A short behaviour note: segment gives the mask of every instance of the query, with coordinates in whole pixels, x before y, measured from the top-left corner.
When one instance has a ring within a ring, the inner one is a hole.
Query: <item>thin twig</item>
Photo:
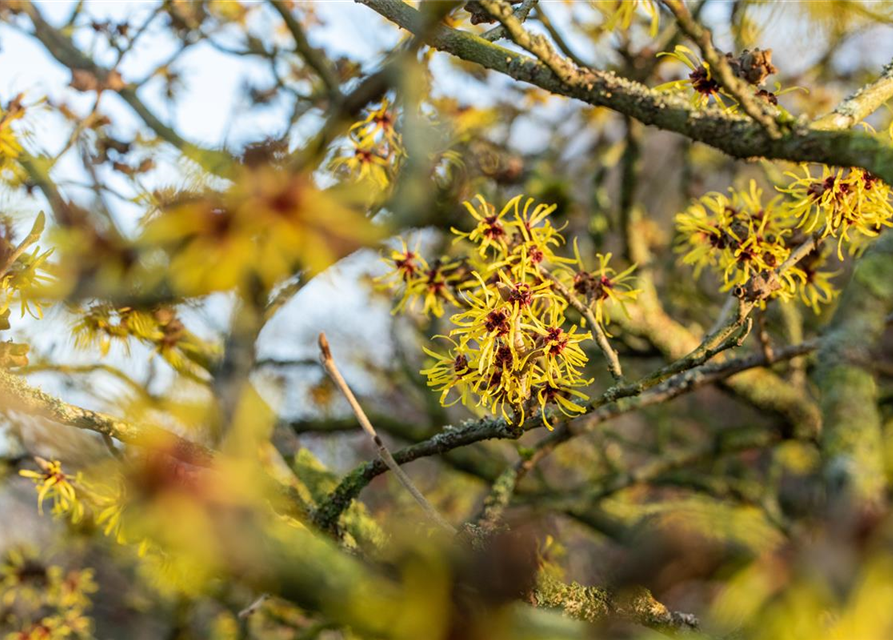
[[[514,16],[522,23],[526,20],[530,12],[537,4],[538,0],[523,0],[522,4],[514,11]],[[507,36],[506,28],[502,25],[499,25],[481,34],[481,38],[490,42],[495,42]]]
[[[340,83],[336,71],[332,66],[330,61],[325,55],[310,44],[302,27],[290,10],[282,0],[269,0],[272,6],[282,18],[293,38],[295,45],[295,50],[316,73],[323,82],[330,95],[336,98],[341,98]]]
[[[734,296],[728,296],[715,321],[708,334],[712,334],[716,332],[725,325],[736,306],[738,301]]]
[[[764,309],[760,309],[757,314],[757,318],[758,330],[757,334],[762,352],[767,360],[767,361],[771,361],[773,357],[773,349],[771,343],[771,338],[768,332],[766,317],[766,313]]]
[[[245,608],[238,612],[237,617],[241,619],[245,619],[249,617],[259,610],[262,605],[270,598],[269,594],[263,592],[258,598]]]
[[[573,51],[561,34],[554,26],[542,6],[536,6],[536,17],[546,30],[559,49],[576,64],[583,69],[592,66]]]
[[[332,356],[328,341],[324,333],[320,333],[319,342],[322,364],[326,371],[347,399],[361,426],[377,447],[381,459],[394,474],[398,480],[422,508],[432,521],[450,533],[457,533],[456,529],[444,519],[415,486],[394,458],[379,436],[341,374]]]
[[[563,81],[570,84],[587,75],[572,62],[558,54],[544,36],[530,33],[523,28],[522,23],[515,15],[511,6],[504,0],[480,0],[480,4],[494,17],[498,19],[513,42],[533,54],[544,64],[551,69],[554,74]]]

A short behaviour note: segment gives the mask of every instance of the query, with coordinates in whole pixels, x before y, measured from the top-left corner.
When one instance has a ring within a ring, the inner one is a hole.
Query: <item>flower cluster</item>
[[[792,197],[785,199],[781,194],[764,203],[762,192],[752,180],[748,189],[739,191],[730,188],[729,195],[713,192],[701,197],[676,217],[678,237],[677,251],[682,254],[682,262],[695,267],[696,277],[705,266],[722,275],[725,290],[745,284],[758,274],[775,273],[779,285],[768,296],[787,301],[797,297],[818,313],[821,305],[831,302],[837,293],[830,280],[837,273],[827,270],[828,252],[820,241],[829,236],[838,238],[837,256],[842,261],[844,241],[850,243],[851,251],[860,248],[866,240],[876,236],[886,226],[893,226],[893,210],[890,187],[863,169],[834,170],[824,167],[820,177],[813,177],[808,167],[803,167],[803,175],[788,173],[791,183],[777,190]],[[795,248],[808,239],[804,233],[818,233],[819,243],[814,250],[798,261],[789,260]]]
[[[82,349],[97,343],[103,355],[107,355],[113,342],[118,342],[127,348],[130,338],[135,339],[152,348],[177,371],[187,375],[197,375],[203,370],[208,370],[218,355],[218,347],[199,338],[187,329],[174,308],[169,306],[159,306],[153,309],[138,309],[130,307],[117,308],[107,303],[97,303],[87,307],[74,308],[75,321],[72,330],[76,346]]]
[[[149,550],[161,552],[149,539],[141,535],[128,535],[125,531],[124,515],[130,500],[123,476],[116,474],[106,476],[99,482],[88,481],[80,472],[72,475],[65,472],[59,460],[50,461],[36,457],[38,471],[26,470],[19,471],[20,475],[33,481],[37,495],[38,513],[43,514],[44,503],[48,500],[52,501],[52,516],[59,518],[68,518],[74,525],[86,520],[102,529],[104,535],[123,545],[136,544],[139,557],[145,557]]]
[[[356,123],[350,128],[348,139],[350,145],[346,154],[336,157],[331,164],[332,168],[344,170],[354,179],[361,181],[368,180],[381,189],[387,188],[391,181],[392,176],[405,154],[402,138],[395,125],[396,119],[392,104],[385,98],[378,108],[370,110],[364,119]]]
[[[70,570],[55,564],[46,564],[31,549],[11,548],[0,561],[0,599],[6,610],[4,617],[4,628],[15,630],[4,637],[10,640],[49,640],[59,638],[87,639],[93,637],[93,621],[85,614],[92,604],[91,595],[97,591],[92,569]]]
[[[832,236],[838,239],[838,256],[843,259],[843,242],[856,242],[860,236],[875,237],[886,226],[893,226],[893,207],[890,187],[865,169],[857,168],[835,170],[823,165],[821,175],[813,177],[809,167],[804,164],[801,175],[791,172],[786,173],[792,180],[788,186],[779,190],[790,195],[793,201],[788,208],[790,214],[799,219],[799,224],[808,234],[820,228],[822,237]]]
[[[682,263],[696,266],[696,275],[707,265],[723,275],[726,290],[746,283],[754,274],[775,269],[787,259],[791,250],[787,242],[792,232],[790,218],[780,206],[782,198],[778,196],[764,204],[762,200],[762,192],[752,180],[747,191],[729,190],[729,196],[712,191],[691,204],[686,211],[675,216],[680,239],[677,250],[683,253]]]
[[[396,290],[398,301],[395,312],[414,307],[417,300],[424,300],[423,312],[440,317],[448,304],[457,309],[450,318],[450,335],[439,337],[450,344],[446,352],[424,349],[434,362],[421,372],[428,377],[428,385],[441,394],[441,403],[448,407],[457,403],[484,408],[519,425],[536,405],[548,427],[547,407],[554,406],[569,417],[585,410],[576,400],[589,399],[581,389],[591,383],[584,373],[588,358],[582,346],[593,335],[565,317],[570,303],[552,283],[555,278],[592,308],[597,323],[608,323],[608,308],[634,298],[638,292],[630,286],[631,268],[619,274],[610,267],[610,255],[597,255],[599,269],[587,272],[575,244],[575,258],[563,257],[557,253],[566,241],[550,219],[556,205],[535,204],[533,198],[514,197],[499,211],[479,195],[474,202],[464,203],[474,225],[470,231],[454,230],[455,242],[472,246],[467,257],[444,257],[430,263],[404,244],[386,260],[391,270],[378,281]]]

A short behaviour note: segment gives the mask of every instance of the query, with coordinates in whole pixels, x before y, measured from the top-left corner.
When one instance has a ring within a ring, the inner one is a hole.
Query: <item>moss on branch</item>
[[[814,376],[821,394],[821,405],[824,422],[821,442],[825,460],[824,467],[827,488],[832,499],[851,498],[858,504],[876,504],[882,502],[885,486],[881,417],[877,404],[877,390],[873,374],[867,365],[872,361],[885,327],[887,317],[893,308],[893,234],[887,232],[875,243],[858,263],[842,297],[828,334],[819,352],[818,364]]]
[[[0,395],[5,409],[41,416],[60,423],[80,429],[92,431],[125,443],[162,451],[185,462],[202,466],[210,464],[214,457],[213,451],[201,445],[154,425],[133,423],[102,413],[82,408],[68,403],[28,384],[24,379],[11,373],[5,369],[0,369]]]
[[[708,144],[736,158],[760,157],[798,162],[816,162],[833,165],[863,167],[893,185],[893,145],[875,136],[856,131],[814,130],[804,126],[797,126],[777,139],[773,138],[762,125],[744,116],[727,113],[716,107],[696,109],[682,96],[656,91],[642,84],[606,71],[576,69],[562,79],[548,66],[536,58],[499,46],[468,32],[442,26],[424,32],[422,14],[401,0],[357,0],[408,31],[423,35],[432,47],[553,93],[580,100],[590,105],[606,107],[647,124],[683,135],[691,139]]]

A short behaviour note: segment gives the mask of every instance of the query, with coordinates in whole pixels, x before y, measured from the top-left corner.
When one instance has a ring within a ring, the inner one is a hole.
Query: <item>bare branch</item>
[[[537,4],[538,0],[523,0],[520,6],[514,10],[513,14],[518,21],[522,23],[526,20],[530,12]],[[482,34],[481,37],[487,41],[494,42],[507,36],[505,27],[500,25]]]
[[[138,425],[111,416],[72,405],[31,386],[21,378],[4,369],[0,369],[0,392],[5,408],[33,415],[42,416],[66,425],[99,433],[125,443],[158,450],[190,464],[208,467],[214,459],[214,452],[198,443],[190,441],[162,428],[152,425]]]
[[[359,422],[363,429],[377,447],[381,459],[394,474],[398,480],[422,508],[431,520],[448,532],[455,534],[457,530],[444,519],[415,486],[380,438],[354,395],[341,374],[332,356],[329,344],[324,333],[319,334],[319,345],[323,367],[347,399]]]
[[[159,137],[177,148],[208,171],[223,176],[229,175],[235,163],[234,157],[222,150],[207,149],[185,140],[172,128],[164,124],[145,104],[138,96],[136,88],[132,86],[115,86],[110,82],[111,70],[101,67],[79,49],[68,36],[45,21],[32,2],[27,2],[24,6],[24,10],[34,25],[34,35],[54,58],[70,69],[88,72],[101,84],[110,84],[109,89],[119,95]]]
[[[315,72],[323,82],[330,95],[337,99],[341,97],[340,83],[336,73],[330,62],[322,52],[311,46],[302,27],[289,9],[282,0],[269,0],[272,6],[282,18],[294,41],[296,51]]]
[[[816,162],[835,165],[864,167],[889,183],[893,183],[893,147],[876,137],[857,131],[819,131],[796,127],[778,139],[773,139],[761,125],[746,117],[727,113],[717,108],[697,109],[682,96],[652,90],[643,85],[607,72],[590,70],[579,72],[576,79],[568,83],[541,61],[489,42],[470,33],[440,25],[425,35],[425,41],[435,48],[559,95],[574,98],[595,106],[603,106],[651,125],[689,137],[740,158],[761,157],[799,162]],[[418,11],[400,0],[356,0],[367,5],[399,26],[417,34],[422,33],[423,18]]]
[[[893,61],[891,61],[883,69],[881,74],[877,80],[861,88],[842,102],[831,112],[813,122],[812,128],[818,130],[840,130],[850,128],[870,115],[893,97]]]

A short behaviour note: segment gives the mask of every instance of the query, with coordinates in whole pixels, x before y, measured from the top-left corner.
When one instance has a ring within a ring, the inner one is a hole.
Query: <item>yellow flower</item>
[[[173,307],[161,306],[151,309],[137,309],[129,307],[116,308],[106,303],[101,303],[86,307],[72,307],[76,318],[71,330],[77,348],[86,348],[98,343],[101,353],[106,356],[113,342],[118,342],[128,349],[131,337],[151,347],[176,370],[184,374],[194,376],[200,373],[199,369],[209,370],[212,362],[219,356],[219,347],[201,339],[187,329]]]
[[[787,186],[778,190],[790,195],[793,201],[788,204],[788,212],[799,219],[799,225],[809,233],[820,227],[822,237],[832,236],[838,239],[838,256],[843,259],[842,247],[845,241],[853,242],[849,231],[874,238],[884,226],[892,226],[893,210],[890,187],[867,171],[858,168],[833,170],[823,165],[821,176],[814,178],[808,166],[802,165],[803,176],[790,172],[785,172],[793,181]]]
[[[401,239],[402,250],[392,251],[390,258],[383,261],[390,267],[389,272],[374,279],[378,287],[394,291],[399,300],[391,313],[396,313],[415,308],[418,300],[423,300],[422,314],[440,317],[445,313],[445,304],[457,305],[458,303],[453,291],[461,286],[463,277],[462,262],[443,257],[430,264],[419,255],[418,248],[411,252]]]
[[[0,314],[5,314],[12,304],[19,303],[22,317],[27,313],[37,319],[42,317],[42,298],[48,295],[47,285],[54,280],[49,274],[50,266],[46,263],[54,250],[41,251],[35,244],[43,233],[45,226],[45,214],[40,212],[27,236],[20,242],[14,245],[11,241],[11,231],[7,229],[5,238],[0,238],[0,244],[7,261],[11,260],[0,277]]]
[[[352,147],[347,154],[337,157],[332,161],[330,166],[336,170],[343,168],[354,181],[369,181],[380,189],[386,189],[390,183],[390,174],[391,164],[387,156],[382,153],[368,137],[360,140],[350,140]]]
[[[815,249],[797,264],[787,271],[783,279],[786,289],[792,293],[797,291],[803,303],[812,309],[818,315],[821,310],[820,305],[830,303],[839,293],[830,280],[841,272],[837,271],[831,272],[822,270],[826,265],[828,257],[828,252],[821,249]]]
[[[352,125],[349,133],[364,145],[372,145],[375,141],[388,144],[389,152],[400,155],[404,154],[401,136],[395,126],[396,118],[389,100],[384,99],[378,108],[370,110],[364,119]]]
[[[589,397],[576,389],[569,387],[553,386],[550,382],[537,387],[536,395],[543,419],[544,423],[550,431],[554,428],[552,424],[549,420],[547,406],[557,406],[560,412],[569,418],[586,412],[586,407],[575,403],[570,400],[571,395],[588,402]]]
[[[556,209],[556,205],[535,204],[534,198],[528,198],[521,207],[522,197],[518,196],[510,201],[507,207],[511,205],[514,211],[513,219],[505,223],[505,231],[510,240],[506,247],[505,259],[491,263],[490,270],[506,266],[510,267],[514,278],[520,280],[524,279],[527,275],[536,275],[541,265],[574,263],[571,259],[560,257],[554,251],[565,243],[560,230],[552,225],[549,217]]]
[[[77,492],[71,478],[63,472],[60,461],[48,461],[38,457],[36,461],[41,470],[37,472],[29,470],[23,470],[19,472],[20,476],[33,480],[38,496],[38,510],[42,515],[44,501],[49,497],[53,503],[52,513],[57,516],[70,515],[72,522],[80,522],[84,514],[84,506],[78,498]]]
[[[541,362],[539,366],[544,370],[545,377],[551,385],[556,385],[564,381],[576,384],[584,382],[581,376],[583,367],[588,363],[588,358],[580,345],[583,341],[592,339],[591,332],[577,333],[578,327],[574,324],[568,332],[561,327],[565,322],[562,315],[555,322],[540,330],[540,338],[537,342],[537,348],[540,354]]]
[[[441,393],[440,400],[441,404],[446,407],[452,406],[460,402],[464,405],[468,404],[471,388],[480,376],[466,354],[461,352],[457,343],[446,336],[437,336],[451,342],[455,346],[446,354],[440,354],[423,347],[424,352],[435,360],[434,364],[420,372],[428,378],[428,386]],[[458,397],[451,402],[447,401],[448,394],[455,388],[459,391]]]
[[[21,153],[23,149],[12,126],[14,122],[21,119],[25,114],[25,110],[22,104],[23,95],[19,94],[8,105],[6,110],[0,109],[0,167],[4,166],[11,160],[17,159]]]
[[[312,272],[322,271],[340,258],[363,246],[378,240],[382,233],[363,214],[348,207],[333,192],[318,190],[306,176],[266,165],[244,170],[232,187],[224,194],[214,194],[182,203],[164,211],[147,225],[140,242],[150,248],[161,245],[170,255],[169,273],[175,289],[186,296],[236,288],[248,289],[255,281],[268,288],[302,269]]]
[[[632,23],[632,21],[641,6],[650,18],[650,36],[653,37],[657,34],[660,18],[659,10],[654,0],[594,0],[593,4],[605,17],[604,30],[611,31],[617,28],[628,29]]]
[[[671,57],[681,62],[691,70],[687,78],[665,83],[654,88],[659,91],[689,91],[691,104],[698,107],[706,107],[712,97],[723,109],[729,109],[735,105],[734,100],[722,92],[722,87],[714,78],[709,64],[705,61],[701,61],[693,51],[684,45],[676,45],[673,52],[662,52],[657,54],[658,57]],[[732,101],[727,105],[724,99]]]
[[[572,287],[577,294],[582,296],[586,303],[593,308],[596,322],[604,326],[610,323],[610,310],[613,305],[618,305],[625,311],[625,302],[636,300],[641,290],[633,288],[634,279],[632,275],[637,265],[632,265],[623,271],[618,272],[609,265],[613,254],[595,254],[599,266],[593,271],[587,271],[580,255],[578,245],[575,238],[574,247],[575,261],[578,271],[573,274]]]
[[[478,224],[471,232],[463,232],[454,228],[451,230],[458,236],[454,242],[466,239],[478,245],[478,253],[483,257],[487,256],[488,249],[493,249],[498,254],[505,252],[508,246],[508,234],[503,219],[506,215],[516,204],[519,197],[509,201],[497,215],[494,207],[479,194],[475,197],[480,208],[475,208],[469,201],[463,203],[471,216]]]

